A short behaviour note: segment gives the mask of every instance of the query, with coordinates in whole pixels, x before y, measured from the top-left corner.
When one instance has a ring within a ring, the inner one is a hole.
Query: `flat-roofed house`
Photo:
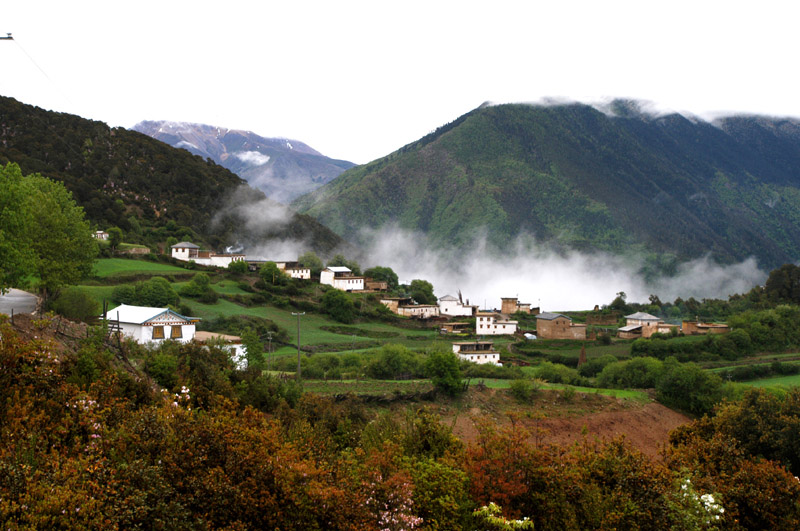
[[[460,298],[457,298],[451,295],[446,295],[438,299],[439,309],[440,314],[451,316],[466,316],[470,317],[474,315],[476,311],[476,307],[462,302]]]
[[[352,272],[349,268],[342,266],[329,266],[322,271],[320,275],[320,283],[333,286],[334,288],[346,291],[364,291],[364,277],[354,276]]]
[[[283,261],[281,262],[275,262],[278,269],[291,278],[307,280],[311,279],[311,269],[304,267],[297,261]]]
[[[511,335],[517,332],[518,322],[504,319],[498,314],[491,312],[476,312],[476,335]]]
[[[586,340],[586,324],[573,324],[571,318],[562,314],[558,314],[549,312],[543,312],[537,315],[537,336],[541,339],[567,339]]]
[[[243,254],[238,254],[234,253],[228,254],[221,254],[206,250],[201,250],[200,247],[193,243],[184,241],[171,246],[171,256],[176,259],[184,261],[193,261],[198,264],[226,268],[233,262],[238,261],[244,261],[247,257]]]
[[[453,343],[453,351],[460,359],[479,364],[490,364],[500,366],[500,354],[493,347],[493,342],[489,341],[476,341],[472,342],[461,342]]]
[[[119,331],[124,335],[132,338],[139,343],[157,342],[170,339],[184,343],[191,341],[195,336],[197,318],[183,316],[168,308],[161,308],[126,305],[124,304],[107,311],[105,317],[113,324],[119,323]]]

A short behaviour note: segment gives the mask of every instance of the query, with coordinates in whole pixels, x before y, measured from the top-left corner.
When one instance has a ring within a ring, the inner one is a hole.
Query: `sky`
[[[621,97],[651,101],[656,107],[706,116],[738,112],[800,117],[800,72],[797,68],[797,25],[800,2],[679,1],[458,1],[227,1],[64,1],[7,0],[0,5],[0,34],[13,33],[14,41],[0,40],[0,94],[51,110],[66,112],[127,128],[144,119],[196,122],[303,141],[325,155],[362,164],[388,154],[484,103],[535,102],[548,98],[595,102]]]

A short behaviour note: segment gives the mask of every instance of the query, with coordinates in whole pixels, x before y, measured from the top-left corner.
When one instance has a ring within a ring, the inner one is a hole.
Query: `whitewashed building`
[[[517,332],[518,321],[515,321],[498,319],[499,315],[491,312],[477,312],[476,317],[476,335],[511,335]]]
[[[297,261],[291,262],[283,261],[285,262],[276,262],[276,266],[288,276],[291,278],[307,280],[311,279],[311,269],[303,267]]]
[[[471,317],[475,314],[476,308],[475,306],[464,304],[460,299],[450,295],[446,295],[438,299],[439,309],[439,313],[442,315],[455,316],[467,316]]]
[[[193,261],[198,264],[226,268],[233,262],[238,261],[244,261],[247,257],[243,254],[220,254],[210,251],[200,249],[197,245],[190,242],[181,242],[171,246],[171,256],[176,259],[184,261]]]
[[[124,304],[107,311],[106,317],[111,325],[119,324],[119,331],[124,335],[132,338],[139,343],[157,342],[169,339],[185,343],[195,338],[196,324],[200,318],[185,317],[168,308],[161,308],[125,305]]]
[[[412,304],[410,305],[405,305],[399,306],[397,313],[403,316],[421,319],[427,319],[439,316],[439,306],[435,305],[430,305]]]
[[[334,288],[346,291],[364,291],[364,277],[354,276],[349,268],[342,266],[330,266],[321,272],[320,277],[320,283],[333,286]]]
[[[500,354],[493,347],[493,342],[489,341],[476,341],[472,342],[463,342],[453,343],[453,351],[460,359],[479,364],[488,364],[500,366]]]

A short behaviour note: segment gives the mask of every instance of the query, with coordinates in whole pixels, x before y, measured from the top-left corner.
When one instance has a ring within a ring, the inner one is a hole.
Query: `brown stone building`
[[[574,324],[569,316],[547,312],[543,312],[537,315],[537,336],[541,339],[565,339],[586,340],[586,324]]]

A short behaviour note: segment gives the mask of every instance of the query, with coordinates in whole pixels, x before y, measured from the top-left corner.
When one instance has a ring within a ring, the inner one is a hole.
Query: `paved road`
[[[6,294],[0,296],[0,313],[10,315],[13,308],[14,313],[31,313],[35,310],[37,303],[37,298],[33,295],[24,291],[11,288]]]

